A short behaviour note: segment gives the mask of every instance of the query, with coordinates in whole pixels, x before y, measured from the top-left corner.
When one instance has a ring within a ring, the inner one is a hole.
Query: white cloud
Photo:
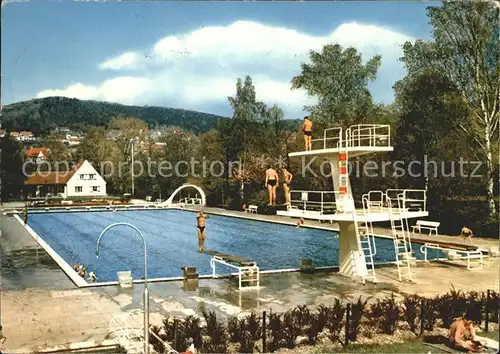
[[[137,69],[140,61],[140,54],[135,52],[130,52],[130,51],[122,54],[117,57],[105,61],[98,66],[102,70],[112,70],[133,69],[131,70]]]
[[[40,98],[54,96],[65,96],[71,98],[88,99],[92,99],[96,97],[98,92],[97,88],[92,86],[88,86],[78,83],[69,86],[61,90],[57,89],[53,90],[50,89],[41,91],[35,97]]]
[[[309,50],[320,50],[324,44],[334,42],[344,46],[355,46],[366,59],[376,54],[382,55],[381,82],[386,83],[384,90],[391,91],[392,83],[400,77],[402,66],[397,60],[401,55],[401,43],[413,39],[402,33],[380,26],[351,23],[342,24],[327,36],[315,36],[299,32],[291,28],[275,27],[251,21],[238,21],[226,26],[205,27],[177,36],[169,36],[160,40],[147,52],[142,53],[129,51],[100,63],[99,68],[103,70],[137,70],[135,77],[119,77],[105,81],[97,86],[87,86],[79,83],[62,90],[44,90],[36,96],[61,95],[86,99],[99,99],[131,104],[155,104],[190,109],[198,109],[227,102],[227,96],[234,95],[236,78],[252,75],[259,99],[270,105],[278,103],[291,118],[300,112],[303,105],[313,101],[302,91],[290,91],[290,79],[300,72],[300,63],[308,60]]]

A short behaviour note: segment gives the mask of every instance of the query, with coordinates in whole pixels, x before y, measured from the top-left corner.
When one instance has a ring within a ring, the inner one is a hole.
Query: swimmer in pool
[[[268,169],[266,171],[266,175],[265,186],[267,187],[269,194],[269,205],[275,205],[276,197],[276,190],[279,184],[279,180],[278,173],[270,166],[272,165],[268,165]]]
[[[204,251],[204,245],[206,233],[206,222],[207,216],[202,212],[204,211],[200,210],[197,215],[197,231],[199,247],[199,251],[202,252]]]

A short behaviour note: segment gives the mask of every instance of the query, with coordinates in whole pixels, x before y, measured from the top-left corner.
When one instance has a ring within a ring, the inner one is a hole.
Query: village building
[[[69,171],[46,172],[38,171],[27,177],[24,183],[24,193],[26,197],[34,197],[61,196],[65,198],[70,197],[79,197],[106,196],[106,182],[86,159],[85,161],[76,165]]]
[[[42,163],[47,160],[48,160],[50,152],[50,149],[46,148],[31,148],[27,150],[25,154],[26,158],[31,160],[37,164],[38,165]]]

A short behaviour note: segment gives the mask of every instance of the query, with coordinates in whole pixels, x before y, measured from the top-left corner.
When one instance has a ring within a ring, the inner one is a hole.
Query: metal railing
[[[132,311],[133,312],[118,315],[112,318],[110,322],[110,332],[113,333],[118,343],[125,348],[128,352],[139,353],[143,352],[144,345],[144,341],[142,324],[132,316],[141,316],[140,312]],[[178,352],[172,348],[170,344],[156,335],[150,328],[149,330],[149,334],[157,339],[164,345],[165,349],[164,353],[173,354],[178,354]],[[150,353],[154,354],[158,354],[150,344]]]
[[[362,198],[363,205],[370,211],[381,211],[385,208],[394,207],[400,207],[405,210],[410,211],[427,211],[427,201],[426,190],[414,189],[387,189],[386,192],[378,190],[371,191],[363,195]]]
[[[311,140],[312,145],[316,142],[322,142],[322,149],[333,148],[338,148],[343,145],[342,144],[343,130],[341,127],[334,127],[330,128],[324,129],[322,138],[314,139]]]
[[[335,196],[337,192],[333,191],[313,191],[295,190],[290,191],[291,199],[291,205],[297,207],[301,207],[302,210],[307,211],[319,211],[321,215],[327,212],[336,210],[336,196]],[[299,197],[295,197],[297,194]]]
[[[200,198],[184,198],[178,201],[179,204],[192,205],[202,205],[202,199]],[[172,203],[175,204],[177,203]]]
[[[314,139],[310,140],[317,148],[322,149],[358,147],[391,147],[390,130],[390,125],[372,124],[359,124],[357,125],[352,125],[344,131],[342,127],[335,127],[324,129],[323,133],[323,137]]]
[[[401,197],[402,204],[402,208],[410,211],[414,210],[421,211],[427,211],[427,201],[426,190],[414,189],[388,189],[386,192],[386,196],[392,199],[396,200]]]
[[[372,124],[360,124],[351,126],[346,130],[346,134],[345,141],[346,147],[390,147],[390,125]]]

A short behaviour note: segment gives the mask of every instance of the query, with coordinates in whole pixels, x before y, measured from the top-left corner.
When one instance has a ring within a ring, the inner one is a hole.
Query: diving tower
[[[334,222],[339,223],[339,272],[345,276],[362,278],[363,282],[368,278],[376,279],[373,266],[374,244],[372,222],[391,222],[399,277],[406,276],[411,280],[411,271],[409,263],[411,259],[411,242],[407,219],[424,217],[428,216],[426,191],[411,189],[391,189],[384,191],[372,191],[362,196],[357,209],[350,183],[349,172],[349,159],[375,153],[390,152],[394,150],[391,141],[390,126],[378,124],[358,124],[345,129],[338,127],[325,129],[321,138],[312,139],[312,151],[301,151],[289,153],[289,157],[297,157],[306,158],[319,157],[329,161],[334,191],[291,191],[291,202],[286,211],[277,211],[277,215]],[[407,266],[408,271],[404,272]]]

